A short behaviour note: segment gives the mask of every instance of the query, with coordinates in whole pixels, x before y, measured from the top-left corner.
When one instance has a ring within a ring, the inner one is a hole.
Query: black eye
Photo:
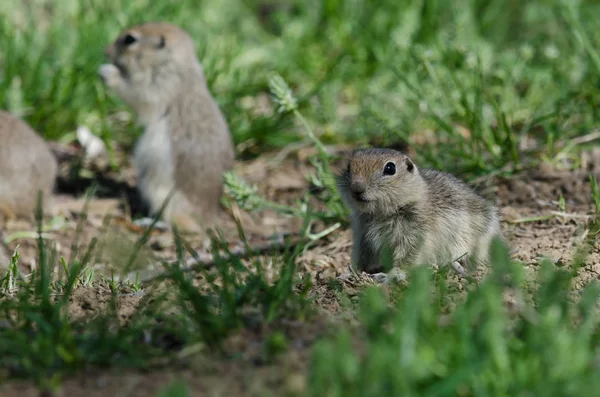
[[[348,163],[347,169],[347,173],[350,174],[350,163]]]
[[[385,165],[383,173],[385,175],[394,175],[396,172],[396,167],[394,163],[393,162],[389,162]]]
[[[133,35],[129,34],[127,34],[123,39],[122,41],[125,46],[128,46],[136,42],[138,40]]]

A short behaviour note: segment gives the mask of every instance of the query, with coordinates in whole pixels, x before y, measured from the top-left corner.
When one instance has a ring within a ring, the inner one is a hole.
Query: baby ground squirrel
[[[22,218],[33,219],[36,210],[38,194],[41,190],[43,197],[43,209],[45,213],[52,213],[52,194],[58,170],[58,163],[44,139],[24,121],[8,112],[0,110],[0,171],[0,214],[5,218]]]
[[[145,129],[135,148],[134,159],[137,175],[137,185],[142,197],[148,204],[152,213],[157,213],[171,192],[171,197],[163,213],[163,219],[170,224],[174,224],[182,231],[199,232],[215,223],[221,210],[219,201],[223,191],[223,173],[232,168],[234,159],[233,141],[226,120],[208,89],[202,67],[196,55],[194,43],[188,33],[176,26],[160,22],[150,22],[125,29],[113,43],[104,50],[111,63],[100,66],[99,74],[104,83],[115,92],[136,111],[139,121]]]
[[[431,169],[419,169],[409,157],[395,150],[374,148],[354,151],[344,172],[338,176],[337,184],[342,199],[352,210],[352,230],[353,238],[352,261],[353,268],[371,273],[381,271],[383,250],[389,249],[393,263],[393,269],[387,273],[378,273],[373,276],[376,280],[382,282],[406,277],[400,266],[428,264],[437,265],[451,264],[461,257],[469,263],[477,265],[487,263],[491,241],[499,232],[499,217],[495,206],[480,196],[465,183],[451,175]]]

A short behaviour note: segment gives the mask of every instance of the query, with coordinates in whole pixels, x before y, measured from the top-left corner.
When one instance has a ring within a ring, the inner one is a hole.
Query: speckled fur
[[[38,192],[41,191],[43,195],[43,209],[46,214],[52,213],[53,200],[52,193],[58,170],[57,161],[43,138],[24,121],[5,111],[0,111],[0,213],[9,218],[20,218],[33,219],[37,205]]]
[[[499,218],[496,207],[480,196],[465,183],[449,174],[430,169],[419,169],[405,154],[389,149],[362,149],[354,152],[349,160],[348,169],[338,176],[338,188],[343,201],[352,209],[352,222],[353,240],[352,263],[355,268],[371,273],[381,271],[381,254],[386,247],[391,251],[394,267],[428,264],[445,265],[466,254],[466,262],[484,265],[488,260],[491,240],[499,233]],[[388,162],[394,162],[396,169],[395,175],[383,175],[383,169]],[[363,191],[362,202],[354,198],[353,193]]]
[[[155,22],[135,26],[125,30],[105,51],[112,63],[101,66],[99,72],[104,82],[134,108],[145,131],[137,143],[134,156],[138,179],[138,188],[153,213],[158,212],[169,194],[174,192],[162,216],[165,221],[176,224],[181,230],[196,231],[214,224],[220,211],[219,201],[223,191],[223,173],[232,168],[234,159],[233,142],[225,118],[208,90],[202,68],[196,56],[194,44],[190,36],[180,28],[166,23]],[[135,36],[136,42],[128,46],[123,41],[127,35]]]

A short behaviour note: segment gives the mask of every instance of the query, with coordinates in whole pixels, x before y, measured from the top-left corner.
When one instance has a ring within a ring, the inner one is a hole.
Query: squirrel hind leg
[[[179,190],[174,193],[166,204],[162,214],[162,220],[170,226],[175,226],[179,232],[186,233],[200,233],[203,231],[201,225],[200,219],[195,216],[193,209],[189,201]]]
[[[170,219],[170,224],[175,226],[180,232],[194,234],[200,234],[208,236],[208,230],[220,226],[213,216],[203,216],[205,215],[197,212],[175,212]]]
[[[188,234],[194,234],[203,233],[204,231],[199,222],[192,216],[188,214],[184,213],[176,213],[172,215],[170,220],[170,224],[176,227],[180,232]]]
[[[42,193],[42,214],[44,217],[49,216],[54,216],[58,214],[55,201],[55,197],[50,189],[41,189],[43,190],[31,191],[25,194],[21,197],[12,199],[8,197],[4,197],[4,199],[0,199],[0,222],[12,221],[18,219],[22,219],[30,221],[35,221],[38,209],[38,195]]]

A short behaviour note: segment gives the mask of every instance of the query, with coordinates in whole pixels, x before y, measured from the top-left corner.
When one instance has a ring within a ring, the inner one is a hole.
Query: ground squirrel
[[[356,269],[372,273],[382,270],[381,252],[388,248],[395,267],[388,273],[377,273],[375,279],[385,283],[390,277],[401,278],[406,275],[400,268],[404,266],[424,264],[440,265],[451,264],[462,257],[459,263],[484,264],[488,259],[491,240],[499,234],[499,217],[495,206],[480,196],[465,183],[451,175],[431,169],[419,169],[409,157],[395,150],[374,148],[354,151],[344,172],[338,176],[338,188],[342,199],[352,210],[352,232],[353,236],[352,265]]]
[[[44,139],[24,121],[8,112],[0,110],[0,167],[0,213],[5,218],[22,218],[33,219],[36,210],[38,194],[41,190],[43,197],[43,211],[50,214],[52,206],[52,193],[56,180],[58,169],[57,161]]]
[[[196,55],[194,43],[189,34],[177,26],[160,22],[150,22],[125,29],[105,51],[110,63],[100,66],[99,73],[103,82],[135,110],[139,121],[145,129],[135,148],[134,159],[137,175],[137,184],[143,200],[147,202],[152,213],[157,213],[171,192],[172,196],[163,213],[163,219],[170,224],[174,224],[182,231],[198,232],[214,224],[220,212],[220,200],[223,190],[223,173],[232,168],[234,159],[233,141],[226,120],[208,89],[202,67]]]

